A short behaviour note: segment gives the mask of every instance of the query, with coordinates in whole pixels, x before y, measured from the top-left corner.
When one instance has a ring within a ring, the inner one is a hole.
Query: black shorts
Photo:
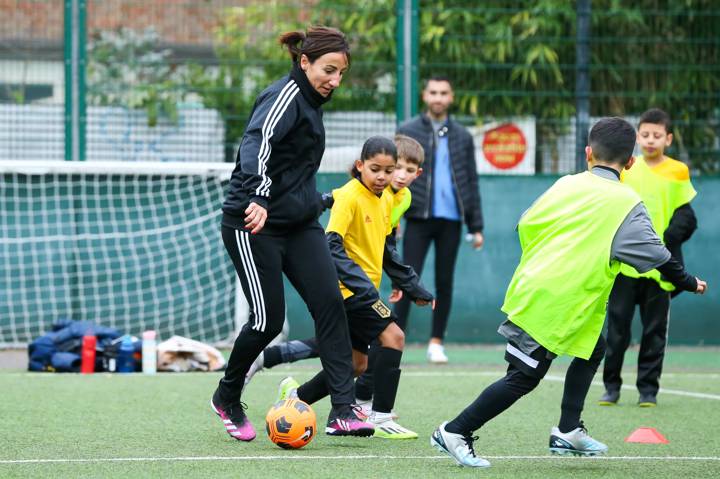
[[[510,341],[506,345],[505,360],[527,375],[541,380],[547,372],[552,362],[558,356],[540,345],[530,354],[525,354],[514,342]]]
[[[344,301],[345,310],[349,323],[351,341],[353,349],[367,354],[368,347],[387,327],[392,322],[396,322],[397,319],[392,310],[379,299],[375,300],[358,300],[355,296],[351,296]]]

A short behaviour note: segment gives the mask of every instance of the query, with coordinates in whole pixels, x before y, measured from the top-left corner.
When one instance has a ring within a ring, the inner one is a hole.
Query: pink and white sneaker
[[[345,436],[368,437],[372,436],[375,432],[374,425],[360,419],[354,408],[348,405],[333,408],[330,413],[325,431],[327,435],[334,436]]]
[[[256,433],[251,423],[243,411],[247,407],[242,403],[238,403],[234,405],[223,405],[219,400],[219,395],[217,390],[210,402],[211,409],[222,419],[227,433],[234,439],[247,442],[251,441],[256,437]]]

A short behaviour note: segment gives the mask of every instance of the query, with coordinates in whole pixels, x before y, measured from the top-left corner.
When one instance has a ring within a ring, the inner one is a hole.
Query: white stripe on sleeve
[[[266,176],[267,167],[267,163],[272,149],[269,140],[273,136],[275,127],[278,123],[294,98],[299,91],[299,88],[293,80],[289,80],[283,88],[273,104],[263,124],[262,131],[262,139],[258,156],[258,168],[257,172],[262,178],[261,184],[258,187],[255,192],[257,196],[268,196],[272,180]]]

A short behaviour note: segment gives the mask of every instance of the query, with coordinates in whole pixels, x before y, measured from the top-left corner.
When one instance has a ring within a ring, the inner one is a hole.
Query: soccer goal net
[[[161,336],[176,334],[214,343],[229,339],[235,330],[236,275],[224,249],[219,231],[220,209],[233,165],[221,163],[161,163],[0,161],[3,178],[0,189],[0,347],[22,346],[50,328],[51,324],[63,318],[91,321],[135,335],[146,329],[157,329]]]

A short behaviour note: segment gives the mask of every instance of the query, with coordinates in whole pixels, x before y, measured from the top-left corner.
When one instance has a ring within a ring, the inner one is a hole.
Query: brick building
[[[62,103],[64,84],[64,2],[59,0],[0,0],[0,103],[34,102],[51,103]],[[171,49],[173,57],[179,60],[213,58],[213,30],[219,17],[225,8],[248,4],[247,0],[87,0],[87,32],[89,41],[100,30],[116,30],[122,27],[137,31],[153,28],[159,34],[161,47]]]

